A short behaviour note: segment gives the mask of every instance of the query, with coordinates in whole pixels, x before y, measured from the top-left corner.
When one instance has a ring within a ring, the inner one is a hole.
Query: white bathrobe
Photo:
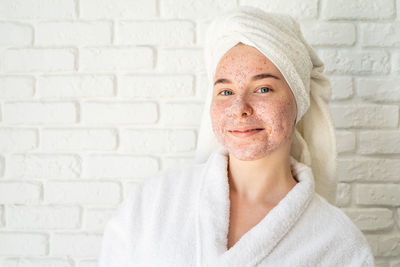
[[[102,250],[99,261],[99,267],[157,266],[164,267],[168,266],[181,267],[199,266],[232,267],[269,266],[289,267],[300,266],[375,266],[370,248],[363,234],[341,210],[333,206],[315,192],[313,175],[310,168],[291,157],[292,174],[300,181],[261,221],[246,233],[227,251],[227,237],[229,222],[229,188],[227,174],[227,151],[223,148],[214,152],[204,164],[182,166],[177,169],[160,172],[138,185],[130,197],[126,199],[106,226],[103,238]]]

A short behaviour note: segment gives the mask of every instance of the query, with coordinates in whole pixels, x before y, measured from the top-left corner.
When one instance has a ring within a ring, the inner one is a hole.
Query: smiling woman
[[[276,66],[254,47],[239,43],[225,53],[221,59],[216,69],[211,107],[210,111],[213,131],[219,143],[229,151],[229,179],[231,204],[230,209],[230,225],[228,235],[228,248],[238,241],[242,235],[259,222],[281,198],[276,196],[285,196],[298,182],[291,172],[290,162],[289,158],[297,112],[295,99],[286,81]],[[251,207],[260,207],[256,213],[243,214]],[[251,161],[251,168],[247,161]],[[244,206],[245,201],[248,205]]]
[[[221,267],[268,266],[374,266],[374,260],[368,244],[362,233],[342,211],[333,205],[336,192],[336,145],[333,125],[328,104],[330,96],[330,83],[322,73],[324,65],[314,51],[303,38],[297,23],[289,16],[267,13],[251,7],[242,7],[223,14],[212,22],[208,30],[205,51],[207,70],[210,84],[198,141],[196,164],[184,166],[177,169],[157,173],[138,186],[106,226],[99,267],[147,266],[216,266]]]

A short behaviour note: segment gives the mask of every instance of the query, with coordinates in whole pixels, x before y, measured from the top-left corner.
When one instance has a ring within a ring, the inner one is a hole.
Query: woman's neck
[[[236,195],[237,197],[250,202],[271,202],[269,203],[279,202],[297,183],[291,172],[290,159],[290,154],[281,150],[277,150],[261,159],[250,161],[243,161],[238,159],[231,155],[229,155],[228,166],[228,172],[230,192]]]

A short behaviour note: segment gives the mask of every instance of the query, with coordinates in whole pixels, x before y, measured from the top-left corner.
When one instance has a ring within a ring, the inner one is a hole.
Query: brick
[[[223,0],[215,1],[209,0],[199,1],[169,0],[160,1],[160,7],[161,17],[170,18],[189,19],[193,20],[198,19],[204,19],[211,18],[217,15],[224,10],[236,7],[237,5],[235,0]]]
[[[400,184],[357,184],[356,187],[356,203],[363,205],[375,205],[396,206],[400,205]]]
[[[393,128],[398,126],[399,117],[399,113],[398,106],[394,105],[385,105],[353,104],[352,106],[348,105],[332,105],[330,106],[335,124],[335,127],[379,127],[389,127]]]
[[[339,180],[348,182],[357,181],[366,181],[389,182],[395,182],[399,181],[400,165],[400,159],[374,158],[364,158],[356,157],[358,158],[340,159],[338,161],[338,174]]]
[[[119,204],[121,197],[120,187],[117,183],[111,182],[85,182],[48,182],[45,187],[44,192],[44,198],[46,203],[59,204],[92,204],[96,205]]]
[[[385,154],[400,153],[400,131],[364,131],[359,133],[359,147],[358,152],[361,154]]]
[[[5,128],[3,127],[0,131],[0,152],[4,153],[11,152],[20,152],[29,151],[37,148],[38,139],[38,135],[36,130],[32,129],[12,128]]]
[[[112,25],[108,22],[42,22],[37,24],[35,35],[35,43],[38,45],[103,45],[111,44],[111,35]]]
[[[166,103],[163,112],[161,110],[162,120],[165,125],[186,125],[184,126],[192,125],[196,126],[200,124],[203,109],[203,105],[196,103]]]
[[[8,76],[0,77],[0,99],[8,99],[29,98],[33,96],[34,92],[34,80],[32,77],[22,76]]]
[[[82,151],[83,150],[112,150],[116,149],[117,143],[117,131],[110,129],[95,129],[91,128],[83,129],[58,129],[46,129],[42,130],[42,142],[41,144],[43,149],[51,151],[64,150]]]
[[[11,267],[74,267],[70,264],[72,264],[69,260],[55,259],[48,258],[42,259],[35,259],[19,258],[16,258],[12,259],[7,259],[3,260],[4,266]]]
[[[356,140],[356,138],[354,133],[349,131],[338,131],[336,132],[337,144],[337,152],[339,153],[350,152],[355,150]]]
[[[11,228],[26,229],[68,229],[75,228],[79,227],[80,221],[80,209],[76,207],[48,206],[35,206],[32,205],[28,206],[11,206],[7,208],[7,227]]]
[[[139,19],[144,18],[146,19],[157,16],[157,5],[156,0],[137,1],[123,0],[80,0],[80,12],[81,18],[98,19],[108,18],[109,19],[113,18],[122,19]]]
[[[70,19],[75,17],[75,5],[74,0],[14,0],[10,1],[2,1],[2,4],[0,6],[0,17],[3,19]]]
[[[183,152],[194,151],[196,144],[196,135],[194,131],[190,130],[160,130],[156,129],[152,130],[140,129],[142,130],[126,130],[121,133],[121,147],[125,150],[130,152],[141,153],[155,153],[178,152]]]
[[[400,0],[398,0],[396,1],[397,13],[396,11],[397,16],[397,20],[400,20],[400,16],[397,14],[400,14]]]
[[[80,158],[74,155],[41,154],[23,154],[19,155],[10,155],[7,160],[6,176],[10,178],[23,179],[66,179],[79,177],[81,170]]]
[[[143,75],[130,75],[128,76],[121,76],[118,83],[119,87],[119,95],[123,97],[128,97],[135,98],[139,97],[150,98],[157,98],[171,97],[175,98],[180,97],[194,96],[193,81],[193,77],[190,75],[169,75],[165,76]]]
[[[4,174],[5,164],[4,157],[0,156],[0,176],[1,178]]]
[[[195,31],[193,23],[186,21],[170,21],[166,20],[164,21],[155,21],[133,22],[119,22],[117,30],[117,43],[120,44],[150,45],[173,46],[179,46],[194,45],[194,35]]]
[[[367,51],[365,50],[361,51],[339,50],[323,50],[318,53],[325,64],[326,69],[326,73],[331,74],[385,74],[389,72],[390,68],[389,56],[386,52],[376,51]]]
[[[390,23],[369,23],[360,25],[361,31],[361,45],[369,47],[400,47],[400,22],[392,22]]]
[[[392,53],[392,70],[391,72],[395,74],[400,74],[400,53]]]
[[[378,259],[374,259],[375,265],[377,267],[389,267],[389,263],[384,259],[378,260],[380,259],[376,260]]]
[[[351,77],[330,77],[332,92],[332,99],[335,100],[342,100],[351,98],[353,95],[353,82]]]
[[[205,76],[204,74],[202,75],[197,75],[196,78],[196,85],[195,83],[196,95],[199,96],[204,102],[207,96],[208,90],[212,90],[213,86],[212,85],[209,81],[206,74]]]
[[[399,227],[400,225],[400,208],[397,208],[397,220],[396,220]]]
[[[47,250],[48,244],[48,239],[46,235],[40,234],[28,233],[24,233],[0,232],[0,255],[5,255],[9,256],[13,255],[18,256],[24,255],[25,256],[40,256],[45,255]]]
[[[324,46],[322,45],[331,46],[350,46],[354,44],[356,40],[356,34],[355,25],[348,23],[339,23],[325,22],[311,21],[301,22],[301,30],[305,38],[311,45],[316,46]]]
[[[116,103],[108,102],[110,103],[102,102],[88,102],[83,105],[83,114],[82,112],[83,121],[89,123],[98,123],[119,125],[122,124],[144,124],[155,123],[158,119],[158,111],[157,104],[148,102],[124,102]]]
[[[400,101],[400,78],[391,78],[387,77],[385,78],[360,78],[357,82],[357,95],[364,99],[369,101],[386,102],[396,102]]]
[[[336,204],[339,207],[344,207],[349,205],[351,201],[351,185],[346,183],[338,183],[337,187]]]
[[[20,49],[9,49],[4,52],[3,65],[5,71],[8,72],[36,72],[34,71],[45,72],[73,71],[75,67],[75,57],[73,49],[58,49],[30,48],[22,48]]]
[[[27,204],[31,205],[38,202],[41,197],[41,187],[39,184],[33,183],[2,182],[0,188],[0,204]]]
[[[148,70],[153,67],[153,52],[150,48],[140,47],[134,47],[130,48],[124,47],[115,47],[111,48],[85,48],[81,49],[80,58],[80,63],[79,65],[81,70],[111,71],[120,70],[125,70],[130,71],[143,69]]]
[[[85,213],[83,222],[83,226],[85,230],[96,231],[103,231],[106,224],[114,213],[114,209],[87,209]]]
[[[5,46],[9,45],[20,46],[27,46],[32,44],[33,36],[33,30],[31,26],[25,24],[15,23],[0,23],[0,32],[1,36],[3,36],[0,40],[0,45],[4,45]]]
[[[52,255],[59,256],[82,257],[97,257],[100,251],[102,238],[101,234],[71,234],[63,233],[61,234],[55,234],[51,241]]]
[[[65,98],[72,97],[76,98],[89,97],[110,97],[114,96],[114,79],[112,76],[94,75],[86,75],[64,76],[42,76],[38,79],[37,84],[37,96],[44,98]]]
[[[363,231],[368,230],[388,230],[392,228],[394,224],[393,216],[393,212],[391,210],[384,208],[372,208],[368,209],[345,209],[343,210],[355,224],[359,229]]]
[[[385,257],[389,257],[394,256],[392,257],[399,256],[400,254],[400,235],[396,234],[398,235],[380,235],[378,241],[378,255],[381,256]]]
[[[23,124],[27,123],[38,124],[46,124],[50,123],[59,124],[64,124],[75,123],[77,118],[77,112],[75,103],[63,102],[9,102],[4,104],[3,109],[3,120],[8,123],[15,124]]]
[[[205,68],[203,60],[203,55],[201,49],[159,49],[158,56],[157,68],[161,71],[175,72],[182,73],[198,73],[205,72]]]
[[[210,23],[210,21],[208,20],[198,20],[196,24],[196,44],[200,46],[200,47],[204,47],[205,45],[205,40],[207,28],[209,27]]]
[[[321,9],[322,18],[327,19],[351,19],[355,20],[360,19],[384,19],[393,17],[394,13],[394,0],[383,0],[379,1],[369,0],[328,0],[323,2]]]
[[[4,223],[5,225],[4,220],[5,222],[4,217],[4,206],[0,206],[0,227],[4,227]]]
[[[384,259],[380,259],[380,260],[378,259],[373,260],[375,261],[375,266],[378,267],[389,267],[389,263]],[[396,266],[395,264],[394,266]]]
[[[154,173],[159,170],[158,162],[155,158],[125,155],[92,155],[86,159],[85,164],[85,177],[102,178],[126,178],[143,177],[148,176]]]
[[[272,0],[242,0],[240,3],[245,5],[254,6],[262,9],[268,12],[281,13],[288,14],[296,18],[301,19],[306,19],[313,18],[317,17],[318,11],[318,0],[308,0],[304,1],[298,0],[285,0],[277,2]]]

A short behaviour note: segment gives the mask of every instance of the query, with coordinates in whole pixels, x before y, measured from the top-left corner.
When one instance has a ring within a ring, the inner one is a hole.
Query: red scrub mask
[[[221,59],[216,69],[214,82],[223,80],[214,85],[213,96],[210,111],[213,131],[218,142],[226,148],[230,154],[241,160],[255,160],[263,157],[278,149],[285,143],[290,141],[294,130],[297,111],[294,97],[283,76],[273,63],[254,47],[239,44],[228,51]],[[275,77],[253,77],[260,74],[270,74]]]

